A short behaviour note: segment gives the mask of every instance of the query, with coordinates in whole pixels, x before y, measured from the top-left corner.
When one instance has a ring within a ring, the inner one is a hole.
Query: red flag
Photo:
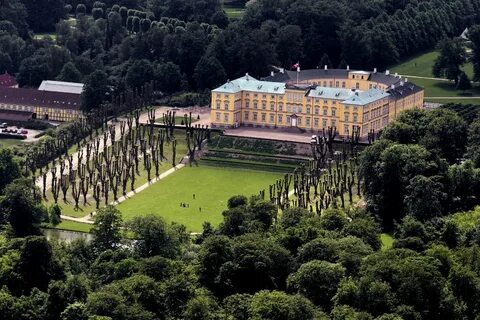
[[[298,61],[296,64],[292,65],[291,69],[297,69],[301,66],[300,65]]]

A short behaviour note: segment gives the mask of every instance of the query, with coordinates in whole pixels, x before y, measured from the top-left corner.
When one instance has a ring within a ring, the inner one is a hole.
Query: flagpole
[[[297,86],[299,82],[299,78],[300,68],[301,67],[297,66]]]

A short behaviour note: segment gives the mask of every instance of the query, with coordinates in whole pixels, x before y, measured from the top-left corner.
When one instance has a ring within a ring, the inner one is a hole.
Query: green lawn
[[[381,250],[386,250],[392,248],[393,243],[394,239],[391,235],[386,233],[382,233],[381,236],[382,247]]]
[[[56,41],[56,33],[38,33],[34,35],[34,39],[38,40],[49,37],[54,41]]]
[[[459,97],[467,99],[470,97],[480,96],[480,87],[477,86],[470,90],[466,90],[465,92],[456,90],[453,82],[439,80],[421,79],[412,78],[408,80],[424,88],[425,90],[425,97],[427,101],[429,97]]]
[[[445,103],[480,104],[480,100],[470,99],[468,98],[480,96],[480,87],[476,86],[472,89],[464,92],[456,90],[453,82],[442,81],[440,80],[425,79],[409,78],[410,81],[424,88],[425,90],[425,101]],[[435,60],[438,56],[438,51],[432,51],[414,57],[391,67],[391,72],[403,75],[407,75],[425,77],[434,77],[432,70]],[[473,66],[470,62],[463,66],[463,69],[471,79],[473,76]],[[429,99],[429,97],[458,97],[463,99]]]
[[[118,209],[122,212],[125,221],[137,216],[152,213],[162,216],[169,222],[175,222],[185,225],[190,232],[201,232],[203,221],[209,221],[216,227],[222,220],[222,211],[226,209],[227,201],[233,195],[242,194],[248,196],[256,194],[262,189],[268,189],[269,185],[282,176],[278,173],[219,167],[202,166],[198,167],[186,167],[151,186],[134,197],[118,205]],[[190,206],[186,208],[181,207],[180,203],[186,203]],[[194,194],[197,199],[192,199]]]
[[[233,7],[226,5],[224,5],[224,8],[223,8],[228,18],[232,20],[236,20],[241,19],[245,11],[245,8]]]
[[[413,57],[392,67],[391,68],[391,72],[395,73],[396,72],[402,75],[409,75],[427,77],[434,77],[432,73],[432,69],[435,61],[439,54],[436,50]],[[474,77],[473,76],[473,65],[470,63],[468,63],[463,66],[463,69],[470,78]]]
[[[22,146],[26,143],[21,140],[17,139],[0,139],[0,149],[3,148],[9,148],[17,146]]]
[[[93,226],[94,225],[71,221],[63,220],[61,223],[54,227],[55,229],[66,230],[82,232],[86,232],[86,233],[90,232],[90,231]]]

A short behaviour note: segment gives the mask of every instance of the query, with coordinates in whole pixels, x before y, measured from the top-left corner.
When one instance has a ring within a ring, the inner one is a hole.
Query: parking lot
[[[1,123],[3,124],[0,124],[0,132],[3,134],[12,135],[12,138],[19,135],[26,136],[26,139],[23,139],[23,141],[34,141],[40,138],[34,138],[43,131],[39,130],[25,129],[21,127],[5,125],[5,123]],[[9,138],[4,136],[3,138]]]

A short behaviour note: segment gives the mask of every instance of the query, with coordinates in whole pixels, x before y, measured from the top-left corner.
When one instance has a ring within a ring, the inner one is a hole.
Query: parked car
[[[22,129],[21,128],[20,133],[24,135],[28,134],[28,131],[26,129]]]
[[[1,123],[0,126],[0,128],[7,128],[7,123]]]

